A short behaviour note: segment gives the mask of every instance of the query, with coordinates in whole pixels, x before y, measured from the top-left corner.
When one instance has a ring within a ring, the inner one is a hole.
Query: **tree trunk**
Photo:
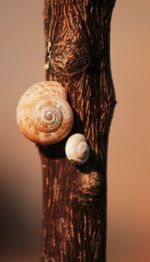
[[[69,102],[73,109],[75,118],[73,129],[71,133],[83,133],[87,139],[90,146],[91,151],[89,160],[83,166],[76,166],[66,159],[64,150],[66,139],[57,144],[49,146],[39,146],[39,151],[41,156],[43,176],[43,215],[42,228],[41,251],[41,261],[48,262],[74,262],[78,261],[87,262],[106,262],[106,216],[107,194],[107,181],[106,176],[107,154],[108,134],[114,108],[116,102],[110,68],[110,22],[115,0],[45,0],[45,7],[44,11],[45,23],[46,49],[49,41],[51,42],[50,56],[50,65],[47,71],[47,80],[56,80],[64,86],[68,94]],[[49,53],[46,50],[46,60]]]

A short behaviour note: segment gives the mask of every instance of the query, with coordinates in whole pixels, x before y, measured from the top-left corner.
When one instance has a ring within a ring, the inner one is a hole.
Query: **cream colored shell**
[[[19,102],[17,108],[17,121],[20,131],[30,140],[38,144],[44,144],[42,145],[53,144],[59,142],[65,138],[68,135],[72,128],[74,119],[72,110],[67,100],[67,95],[65,89],[61,85],[61,84],[55,81],[43,81],[45,82],[40,82],[36,84],[31,87],[24,93]]]
[[[73,163],[77,165],[81,165],[85,163],[88,159],[90,154],[90,149],[86,139],[84,135],[82,134],[76,133],[78,134],[73,134],[73,135],[69,137],[66,143],[65,150],[66,155],[68,159],[69,160]]]

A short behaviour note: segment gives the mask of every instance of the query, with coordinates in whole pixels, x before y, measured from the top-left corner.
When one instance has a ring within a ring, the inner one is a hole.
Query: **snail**
[[[81,165],[85,163],[88,159],[90,154],[90,149],[86,139],[84,135],[79,133],[75,134],[73,134],[73,135],[69,137],[66,143],[65,150],[66,155],[68,159],[69,160],[73,163],[77,165]]]
[[[61,141],[68,135],[72,128],[74,119],[73,112],[67,100],[67,95],[65,89],[61,84],[56,81],[44,81],[36,84],[30,87],[22,96],[19,101],[17,108],[17,121],[20,131],[30,140],[35,143],[44,145],[53,144]]]

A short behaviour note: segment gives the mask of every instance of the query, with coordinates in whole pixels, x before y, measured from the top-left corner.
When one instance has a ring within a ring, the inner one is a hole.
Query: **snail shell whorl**
[[[17,122],[19,126],[20,131],[29,139],[34,142],[40,144],[53,144],[58,142],[64,139],[68,134],[71,130],[73,125],[73,119],[74,119],[72,110],[67,100],[67,95],[65,90],[60,84],[55,81],[45,81],[36,84],[28,89],[23,95],[20,100],[18,104],[17,111]]]
[[[66,155],[68,159],[69,160],[73,163],[77,165],[79,165],[83,164],[88,160],[90,153],[90,149],[86,139],[84,135],[80,134],[75,134],[71,136],[70,136],[68,140],[67,141],[65,149]]]

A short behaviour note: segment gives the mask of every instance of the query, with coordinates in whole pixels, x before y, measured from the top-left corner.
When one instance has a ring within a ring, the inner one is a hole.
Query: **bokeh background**
[[[111,36],[111,55],[112,73],[118,101],[112,123],[109,140],[108,165],[108,229],[107,262],[150,262],[150,158],[150,47],[150,0],[134,1],[118,0],[113,13]],[[44,61],[43,4],[42,0],[23,1],[17,0],[0,1],[0,121],[0,240],[0,262],[37,262],[39,254],[42,198],[42,182],[40,160],[36,147],[22,136],[17,129],[15,117],[16,104],[19,98],[29,86],[45,78],[45,73],[43,69]]]

